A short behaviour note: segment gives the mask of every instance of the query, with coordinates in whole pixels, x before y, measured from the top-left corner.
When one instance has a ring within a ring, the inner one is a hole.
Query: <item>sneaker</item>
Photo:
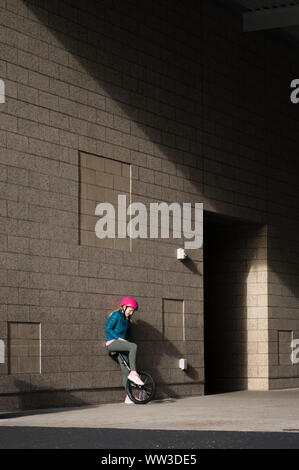
[[[140,385],[144,385],[144,383],[141,379],[139,375],[136,373],[129,372],[131,373],[128,375],[128,379],[135,383],[135,384]]]
[[[134,402],[130,399],[128,395],[127,395],[124,402],[126,404],[134,404]]]

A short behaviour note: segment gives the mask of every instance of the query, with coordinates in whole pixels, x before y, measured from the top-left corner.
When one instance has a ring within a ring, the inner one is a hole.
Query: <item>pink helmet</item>
[[[138,310],[138,304],[136,300],[130,297],[127,297],[123,298],[120,304],[120,306],[126,305],[127,306],[131,307],[135,310]]]

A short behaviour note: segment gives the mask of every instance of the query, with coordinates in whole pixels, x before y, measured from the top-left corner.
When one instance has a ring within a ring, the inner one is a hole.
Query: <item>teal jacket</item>
[[[106,341],[121,338],[131,342],[131,324],[129,319],[127,319],[121,310],[117,311],[113,312],[109,319],[105,329],[107,334]]]

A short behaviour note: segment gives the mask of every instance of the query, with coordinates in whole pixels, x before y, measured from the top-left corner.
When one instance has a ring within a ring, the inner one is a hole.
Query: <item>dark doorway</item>
[[[204,349],[205,371],[205,394],[223,393],[231,391],[247,389],[248,378],[247,347],[247,278],[251,260],[255,251],[254,247],[257,225],[248,223],[234,218],[222,216],[204,211],[204,242],[203,246],[204,258]]]

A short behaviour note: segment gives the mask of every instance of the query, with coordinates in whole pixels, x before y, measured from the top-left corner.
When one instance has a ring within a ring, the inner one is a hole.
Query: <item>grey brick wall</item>
[[[0,365],[0,408],[95,403],[123,399],[121,376],[117,367],[108,357],[103,345],[108,312],[117,306],[121,297],[130,293],[139,299],[141,307],[134,320],[134,334],[139,346],[139,361],[158,379],[160,396],[202,394],[204,374],[203,345],[203,306],[202,250],[194,250],[190,255],[198,273],[177,261],[175,255],[180,240],[133,240],[132,251],[79,245],[79,152],[84,152],[131,165],[132,200],[147,203],[156,201],[204,202],[204,209],[267,225],[267,252],[258,252],[256,259],[267,257],[266,273],[262,304],[249,304],[251,315],[259,315],[253,329],[260,328],[259,320],[266,319],[266,336],[252,341],[269,360],[269,365],[260,364],[256,356],[251,364],[265,368],[252,371],[252,383],[257,387],[299,386],[298,366],[279,363],[278,330],[299,331],[298,300],[297,152],[299,108],[289,102],[289,83],[299,75],[298,49],[270,33],[241,34],[239,20],[215,2],[204,0],[186,2],[88,1],[0,0],[0,77],[6,84],[6,103],[0,105],[0,206],[1,276],[0,337],[8,342],[8,322],[41,323],[41,374],[8,374],[7,362]],[[183,300],[187,338],[182,344],[162,338],[162,298]],[[177,358],[184,353],[192,369],[191,375],[178,369]],[[259,296],[257,284],[250,293]]]

